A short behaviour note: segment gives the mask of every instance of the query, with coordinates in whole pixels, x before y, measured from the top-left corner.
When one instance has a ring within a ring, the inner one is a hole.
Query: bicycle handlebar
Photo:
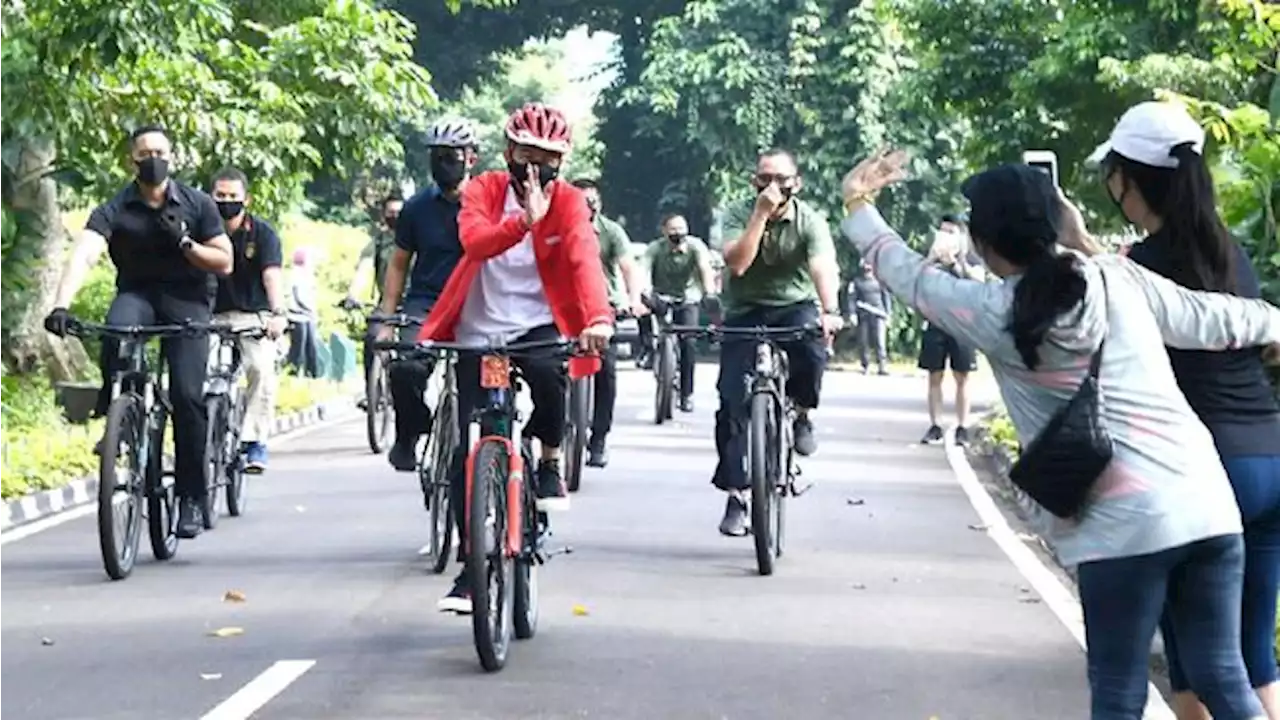
[[[402,313],[389,314],[374,313],[367,316],[367,321],[371,324],[375,323],[397,328],[405,328],[419,326],[425,322],[425,318],[421,317],[412,316]]]
[[[705,336],[715,338],[721,337],[750,338],[761,340],[774,340],[812,338],[819,338],[823,336],[822,326],[816,322],[795,326],[782,326],[728,327],[717,325],[670,325],[659,332],[665,334]]]
[[[181,323],[157,325],[122,325],[86,322],[73,318],[68,318],[67,333],[76,337],[95,336],[106,336],[128,338],[139,338],[168,337],[191,335],[205,335],[219,331],[220,323],[189,321]]]
[[[569,356],[581,354],[577,340],[554,339],[529,341],[496,345],[476,346],[450,342],[435,341],[411,342],[387,341],[375,341],[373,347],[378,350],[392,350],[403,353],[418,354],[433,354],[452,353],[474,355],[495,355],[509,357],[518,357],[527,355],[540,350],[552,350],[554,354]]]

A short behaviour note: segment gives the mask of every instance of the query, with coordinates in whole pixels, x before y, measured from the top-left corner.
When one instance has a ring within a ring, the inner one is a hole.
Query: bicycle
[[[567,490],[575,493],[579,491],[585,464],[585,459],[593,409],[595,376],[570,379],[566,391],[565,446],[566,450],[565,475]]]
[[[802,473],[795,459],[792,432],[797,413],[793,403],[786,393],[789,365],[786,353],[779,347],[779,343],[824,337],[821,325],[811,324],[802,326],[737,328],[714,326],[667,326],[666,331],[672,335],[697,335],[725,341],[754,341],[756,361],[747,372],[747,403],[749,421],[747,443],[747,466],[751,489],[751,531],[753,535],[759,575],[772,575],[776,561],[784,552],[785,498],[802,496],[812,485],[800,488],[796,482]]]
[[[242,515],[247,498],[244,493],[246,459],[240,445],[247,400],[243,387],[244,370],[239,342],[241,338],[259,339],[266,335],[265,327],[235,327],[225,324],[217,324],[211,330],[220,339],[214,351],[215,359],[206,381],[205,398],[208,425],[206,445],[206,478],[207,488],[204,523],[206,529],[216,528],[220,511],[218,499],[224,488],[227,511],[231,517]]]
[[[111,378],[111,397],[100,453],[97,518],[100,549],[107,575],[114,581],[129,577],[136,561],[143,517],[147,520],[153,556],[160,561],[170,560],[176,553],[178,516],[174,473],[163,468],[163,443],[167,420],[173,409],[165,385],[164,353],[153,369],[145,351],[148,339],[208,334],[212,326],[207,323],[188,322],[162,325],[113,325],[83,322],[73,318],[68,321],[67,333],[79,337],[118,338],[120,356],[127,359],[127,366]],[[126,462],[125,468],[116,468],[119,461]],[[124,516],[117,517],[118,508]]]
[[[678,390],[679,347],[675,337],[666,331],[671,325],[671,308],[685,303],[684,297],[661,294],[655,294],[648,300],[657,323],[656,336],[656,357],[653,366],[656,384],[655,391],[655,424],[661,424],[673,418],[674,399]]]
[[[493,673],[505,667],[512,634],[518,639],[530,639],[536,634],[538,619],[537,569],[553,554],[573,552],[567,547],[556,553],[546,552],[545,544],[551,530],[547,513],[537,510],[534,483],[525,480],[525,468],[535,468],[531,438],[522,436],[516,449],[517,398],[522,384],[522,374],[511,360],[539,352],[550,352],[567,358],[576,352],[577,342],[558,339],[494,345],[479,349],[452,343],[428,342],[421,344],[422,351],[466,353],[480,356],[480,383],[484,397],[472,416],[480,422],[480,436],[469,453],[465,463],[467,571],[472,592],[474,641],[482,668]]]
[[[456,379],[457,353],[425,349],[416,343],[404,343],[393,341],[380,341],[375,344],[375,349],[393,351],[408,360],[423,355],[434,355],[444,362],[441,385],[427,441],[422,447],[417,462],[417,473],[430,519],[429,534],[426,550],[434,574],[443,573],[448,564],[453,545],[454,523],[450,500],[450,472],[454,450],[458,443],[457,432],[458,397]],[[422,400],[426,405],[425,393]]]
[[[370,448],[374,454],[380,454],[386,449],[394,418],[394,409],[391,398],[389,369],[392,362],[396,359],[394,350],[378,351],[375,344],[375,351],[372,356],[366,379],[366,430]],[[367,322],[400,329],[420,326],[424,320],[402,314],[388,315],[373,313],[367,317]]]

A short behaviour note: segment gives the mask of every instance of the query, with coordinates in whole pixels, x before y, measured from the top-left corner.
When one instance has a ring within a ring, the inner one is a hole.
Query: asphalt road
[[[485,675],[478,666],[468,620],[434,611],[451,577],[427,575],[417,551],[424,541],[425,516],[413,476],[395,473],[366,447],[360,422],[343,422],[276,445],[269,474],[254,483],[248,513],[181,547],[177,558],[163,565],[145,558],[126,582],[108,582],[101,568],[92,516],[80,518],[2,547],[3,693],[0,712],[6,720],[245,718],[272,720],[494,719],[607,718],[621,720],[828,718],[975,720],[1080,718],[1088,714],[1083,655],[1068,633],[984,532],[939,449],[914,444],[924,429],[922,379],[829,373],[818,422],[820,450],[802,466],[814,489],[788,506],[788,552],[772,578],[756,575],[751,541],[716,534],[723,498],[710,487],[714,366],[700,367],[696,411],[660,428],[651,424],[651,379],[635,371],[624,373],[610,468],[590,471],[569,513],[556,517],[557,537],[576,551],[553,559],[541,575],[542,619],[537,638],[516,644],[504,672]],[[240,628],[237,636],[211,637],[219,628]],[[224,602],[228,590],[242,592],[245,602]]]

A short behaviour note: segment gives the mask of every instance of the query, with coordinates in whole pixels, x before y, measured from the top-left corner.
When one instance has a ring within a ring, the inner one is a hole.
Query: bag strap
[[[1103,351],[1106,344],[1107,335],[1110,331],[1107,284],[1105,272],[1101,266],[1099,266],[1099,273],[1102,281],[1103,289],[1103,307],[1104,317],[1108,320],[1106,330],[1103,339],[1098,348],[1092,356],[1089,368],[1089,376],[1096,381],[1099,376]]]

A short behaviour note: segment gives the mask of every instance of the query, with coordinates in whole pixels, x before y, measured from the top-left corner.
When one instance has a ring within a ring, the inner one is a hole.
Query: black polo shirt
[[[161,291],[174,296],[194,299],[211,298],[216,284],[214,275],[191,264],[176,243],[160,229],[159,218],[163,210],[174,208],[185,219],[191,239],[202,244],[224,233],[223,223],[211,196],[170,178],[167,184],[164,204],[159,208],[152,208],[146,202],[135,183],[128,185],[114,197],[93,210],[85,227],[107,239],[109,254],[117,270],[117,288],[121,291]]]
[[[462,256],[462,248],[459,237],[458,220],[461,200],[448,198],[438,186],[432,185],[412,197],[404,204],[398,220],[395,241],[396,247],[414,254],[414,260],[405,294],[406,299],[424,303],[429,309],[439,296]]]
[[[241,225],[230,237],[233,250],[234,268],[231,275],[219,278],[214,312],[224,312],[234,310],[249,312],[269,311],[271,307],[263,279],[264,269],[282,266],[282,250],[279,238],[272,226],[265,221],[246,213]]]

